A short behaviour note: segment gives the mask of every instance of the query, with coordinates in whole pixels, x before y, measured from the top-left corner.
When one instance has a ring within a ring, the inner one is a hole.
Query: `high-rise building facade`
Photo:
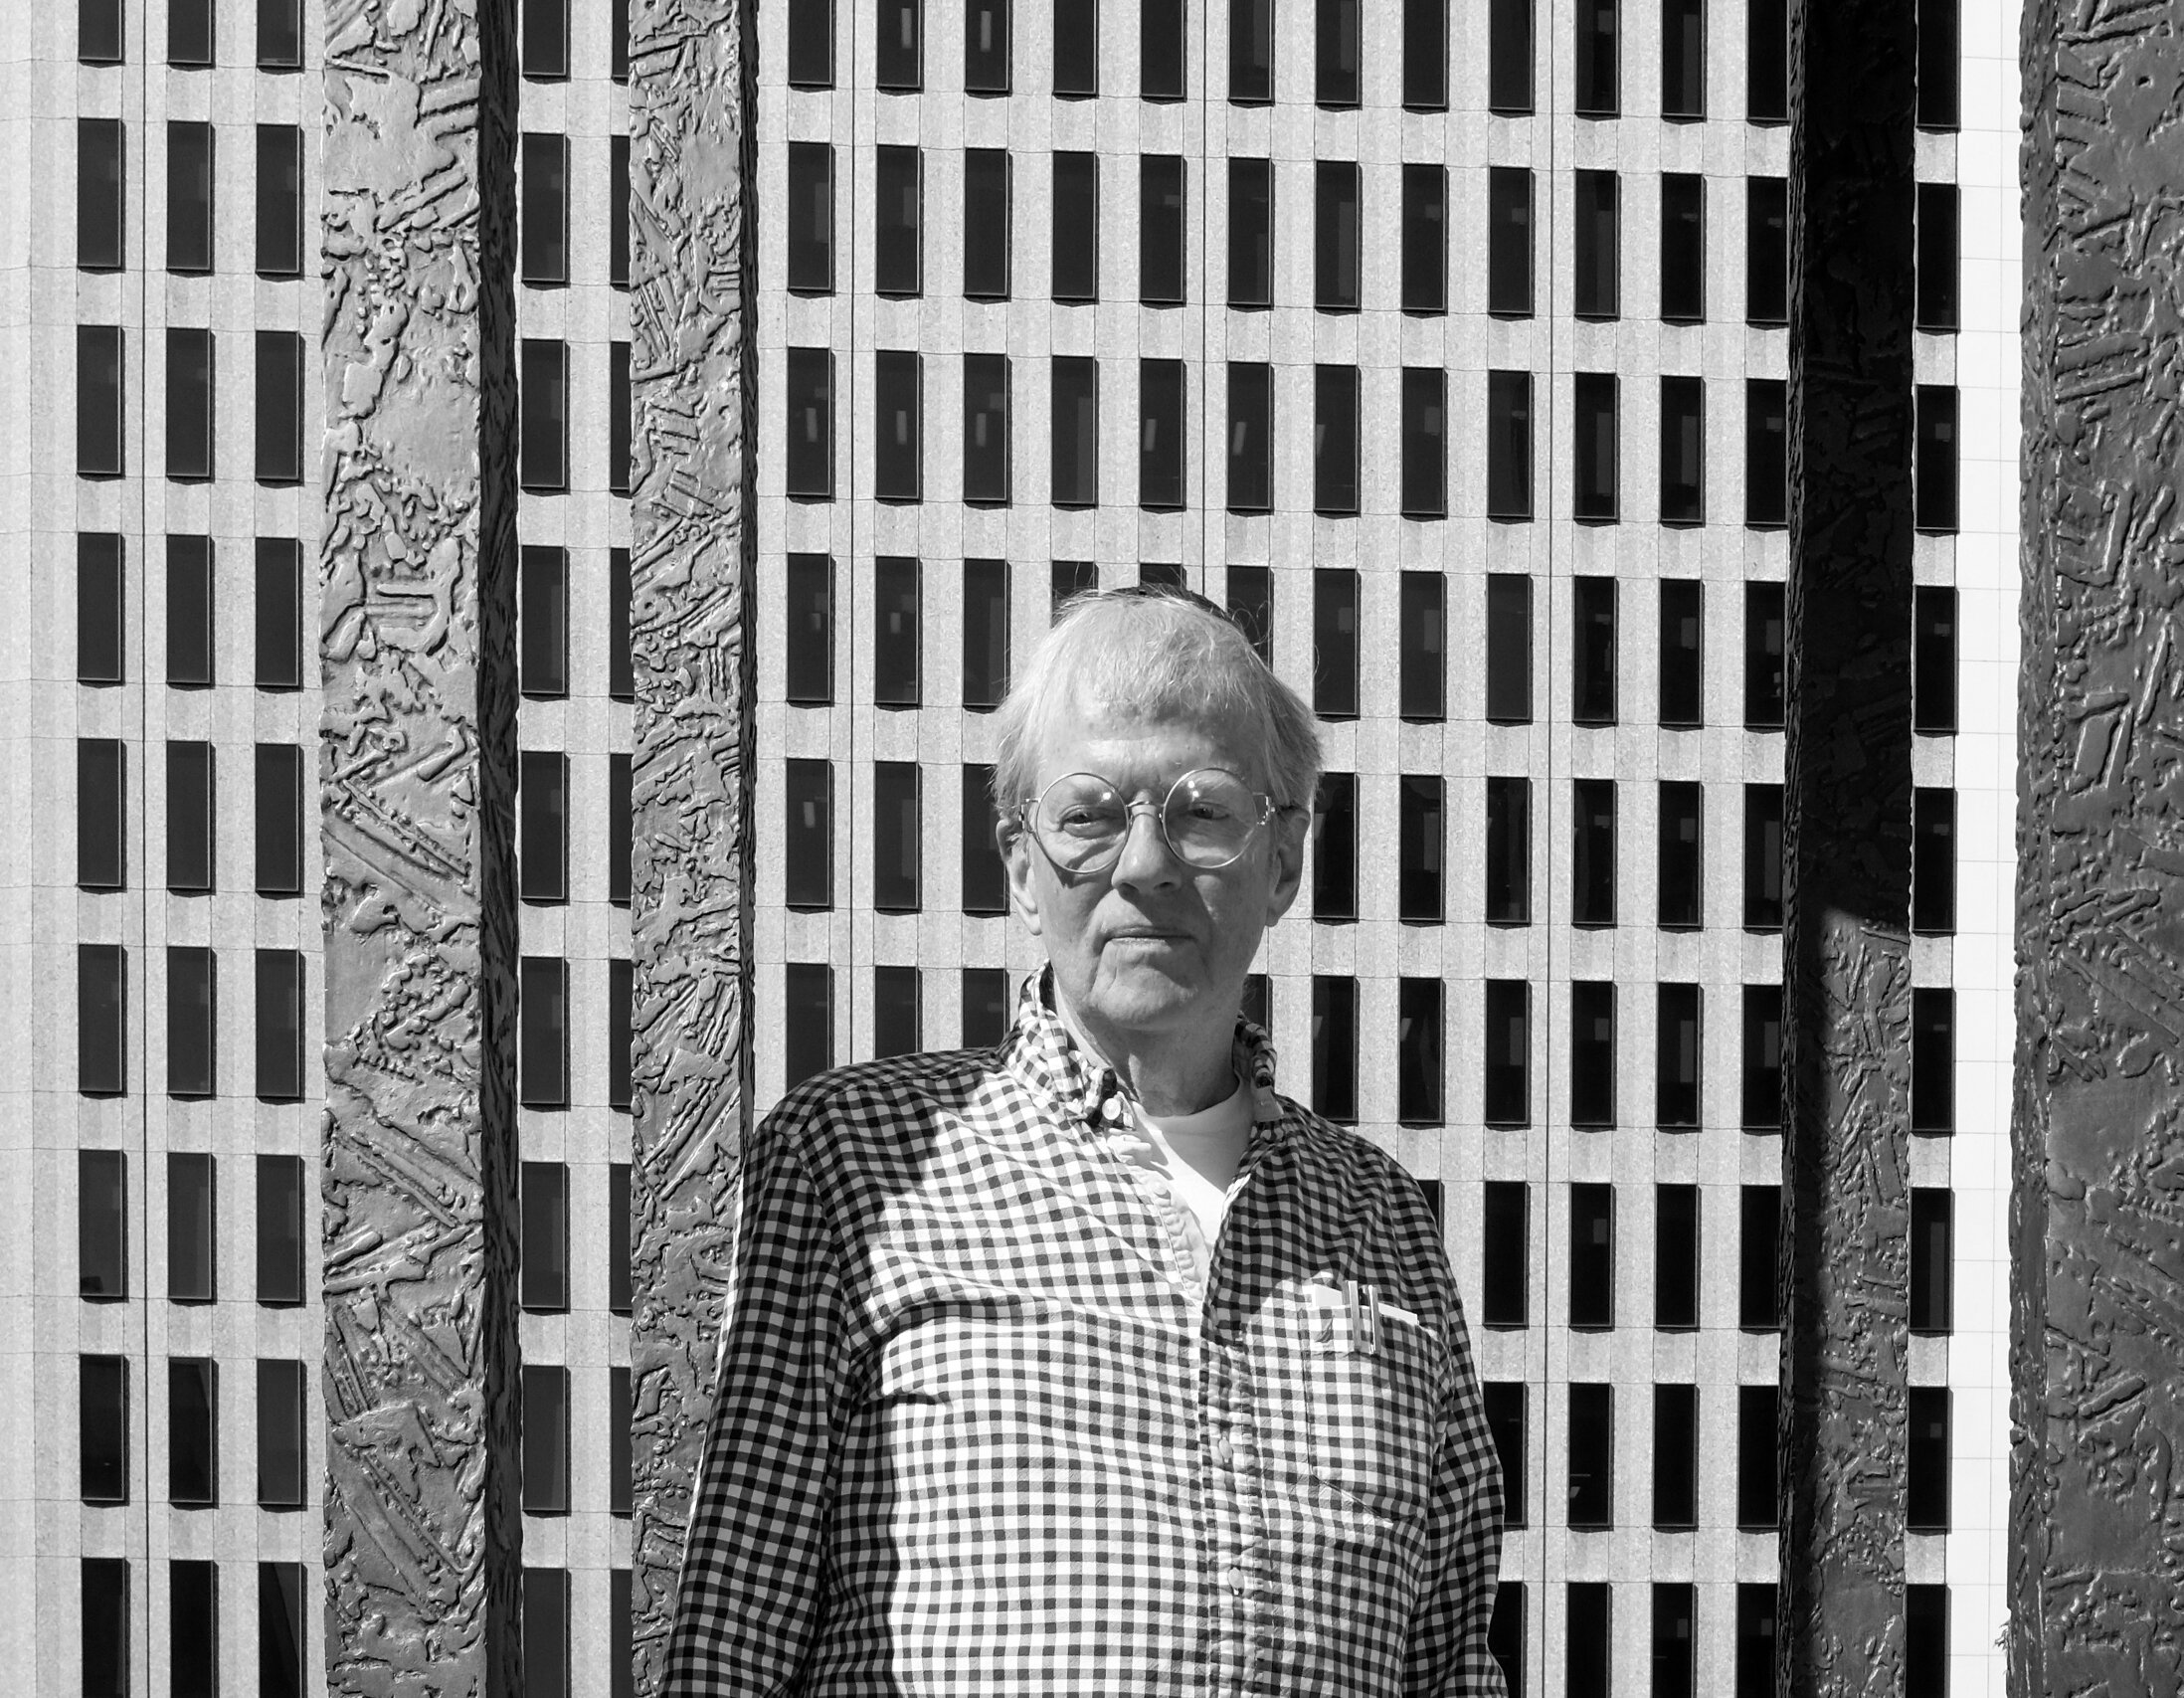
[[[1172,583],[1227,606],[1326,725],[1305,888],[1248,992],[1283,1059],[1283,1088],[1397,1153],[1441,1210],[1485,1384],[1511,1510],[1495,1635],[1514,1693],[1773,1690],[1791,169],[1785,6],[1768,0],[821,0],[759,7],[756,40],[751,1110],[817,1069],[917,1047],[993,1042],[1040,956],[1006,906],[989,796],[993,712],[1055,608],[1086,589]],[[322,656],[358,641],[320,584],[324,249],[368,241],[319,196],[328,70],[365,11],[302,0],[65,0],[15,31],[1,122],[10,180],[5,529],[17,560],[5,998],[19,1038],[0,1136],[15,1230],[0,1235],[0,1388],[21,1435],[0,1460],[0,1569],[34,1604],[0,1625],[30,1691],[319,1693],[324,1430],[322,1294],[348,1247],[320,1217],[323,1110],[319,789],[371,726],[324,727]],[[522,0],[513,179],[517,496],[517,1100],[524,1690],[542,1698],[631,1691],[632,249],[629,30],[608,0]],[[1916,325],[1909,1692],[2000,1691],[2007,1519],[2006,1222],[2017,594],[2017,20],[1922,0]]]

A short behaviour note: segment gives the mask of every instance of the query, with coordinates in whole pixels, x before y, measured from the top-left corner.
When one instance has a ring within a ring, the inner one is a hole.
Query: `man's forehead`
[[[1088,746],[1140,743],[1195,744],[1238,760],[1255,759],[1259,738],[1243,712],[1204,709],[1182,703],[1140,703],[1108,696],[1088,697],[1084,692],[1074,691],[1054,701],[1039,739],[1043,765]]]

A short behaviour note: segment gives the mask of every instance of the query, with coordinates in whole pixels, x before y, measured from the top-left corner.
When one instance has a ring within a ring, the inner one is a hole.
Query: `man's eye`
[[[1063,830],[1078,834],[1091,834],[1112,830],[1115,816],[1112,812],[1086,807],[1064,809],[1057,817],[1056,824]]]

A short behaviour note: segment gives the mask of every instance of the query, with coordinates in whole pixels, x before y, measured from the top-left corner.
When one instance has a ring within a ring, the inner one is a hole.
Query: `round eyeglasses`
[[[1251,791],[1236,775],[1215,767],[1188,772],[1176,781],[1161,804],[1127,799],[1109,780],[1091,773],[1072,773],[1056,778],[1034,799],[1017,804],[1016,815],[1051,861],[1066,874],[1087,874],[1103,870],[1119,859],[1135,815],[1142,810],[1155,814],[1167,846],[1179,860],[1204,870],[1228,865],[1243,854],[1257,831],[1282,810],[1269,796]]]

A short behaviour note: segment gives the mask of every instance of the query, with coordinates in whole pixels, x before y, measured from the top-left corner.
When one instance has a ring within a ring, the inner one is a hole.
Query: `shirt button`
[[[1232,1448],[1225,1434],[1216,1433],[1211,1440],[1211,1449],[1214,1460],[1219,1466],[1227,1467],[1232,1461]]]
[[[1245,1591],[1245,1575],[1241,1566],[1233,1564],[1227,1568],[1224,1578],[1228,1586],[1233,1593],[1240,1595]]]

